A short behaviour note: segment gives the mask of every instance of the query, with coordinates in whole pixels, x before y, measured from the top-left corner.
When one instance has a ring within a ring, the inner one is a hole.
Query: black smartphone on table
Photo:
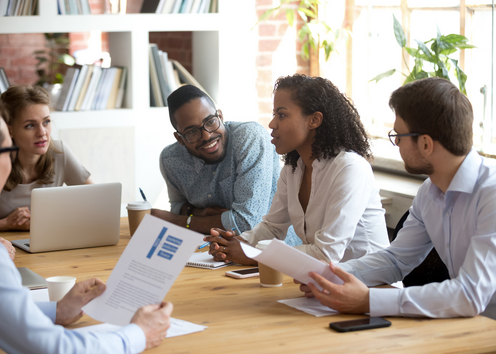
[[[368,318],[347,321],[333,322],[328,325],[332,329],[339,332],[347,332],[378,328],[387,327],[391,326],[391,322],[380,317],[370,317]]]

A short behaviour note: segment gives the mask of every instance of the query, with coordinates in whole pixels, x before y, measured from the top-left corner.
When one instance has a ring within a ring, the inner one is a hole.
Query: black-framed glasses
[[[9,152],[11,161],[13,163],[15,162],[18,154],[19,148],[18,146],[12,145],[14,146],[4,148],[0,148],[0,154],[5,152]]]
[[[417,133],[412,133],[398,134],[392,129],[388,134],[389,139],[393,146],[398,146],[401,137],[406,137],[411,136],[411,137],[415,136],[419,136],[423,134]]]
[[[211,133],[219,129],[221,122],[220,118],[217,112],[215,114],[208,117],[206,119],[202,126],[198,128],[194,127],[182,134],[177,131],[178,135],[185,138],[189,143],[195,143],[202,139],[202,128],[207,132]]]

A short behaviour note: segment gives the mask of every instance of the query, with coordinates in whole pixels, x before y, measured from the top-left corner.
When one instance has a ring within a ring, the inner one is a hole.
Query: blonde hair
[[[50,99],[46,91],[41,86],[31,86],[31,85],[10,86],[1,96],[1,100],[7,114],[3,117],[8,126],[12,127],[16,125],[20,115],[28,106],[35,104],[43,104],[50,107]],[[53,153],[60,153],[53,145],[50,137],[49,147],[46,153],[41,156],[36,165],[37,178],[36,182],[40,184],[48,184],[53,183],[54,169],[54,164]],[[12,166],[12,171],[5,185],[4,190],[9,191],[13,190],[17,185],[23,183],[23,172],[18,158]]]

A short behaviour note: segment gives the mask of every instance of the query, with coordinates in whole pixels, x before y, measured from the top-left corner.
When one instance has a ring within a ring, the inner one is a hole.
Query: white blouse
[[[304,213],[298,197],[305,166],[301,158],[294,173],[291,166],[287,165],[282,169],[271,207],[268,214],[263,217],[263,221],[250,230],[240,235],[254,246],[261,240],[276,238],[282,240],[286,237],[288,227],[293,224],[296,234],[304,244],[295,247],[317,259],[335,262],[358,258],[387,247],[389,243],[383,209],[370,164],[356,153],[343,151],[332,159],[314,160],[313,166],[311,191],[306,213]]]

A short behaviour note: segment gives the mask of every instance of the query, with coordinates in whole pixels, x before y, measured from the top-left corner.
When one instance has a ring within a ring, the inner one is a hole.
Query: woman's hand
[[[14,260],[16,251],[14,247],[10,241],[3,239],[5,238],[0,237],[0,242],[7,250],[12,261]]]
[[[210,247],[209,254],[213,255],[215,261],[232,261],[232,262],[244,265],[258,265],[258,263],[245,255],[240,245],[244,240],[241,238],[236,237],[234,231],[227,231],[217,228],[213,228],[211,231],[211,236],[204,237],[204,241],[208,241],[211,242]]]
[[[28,207],[19,207],[12,212],[4,219],[0,220],[1,227],[0,228],[2,230],[26,230],[24,231],[30,230],[30,211]]]

